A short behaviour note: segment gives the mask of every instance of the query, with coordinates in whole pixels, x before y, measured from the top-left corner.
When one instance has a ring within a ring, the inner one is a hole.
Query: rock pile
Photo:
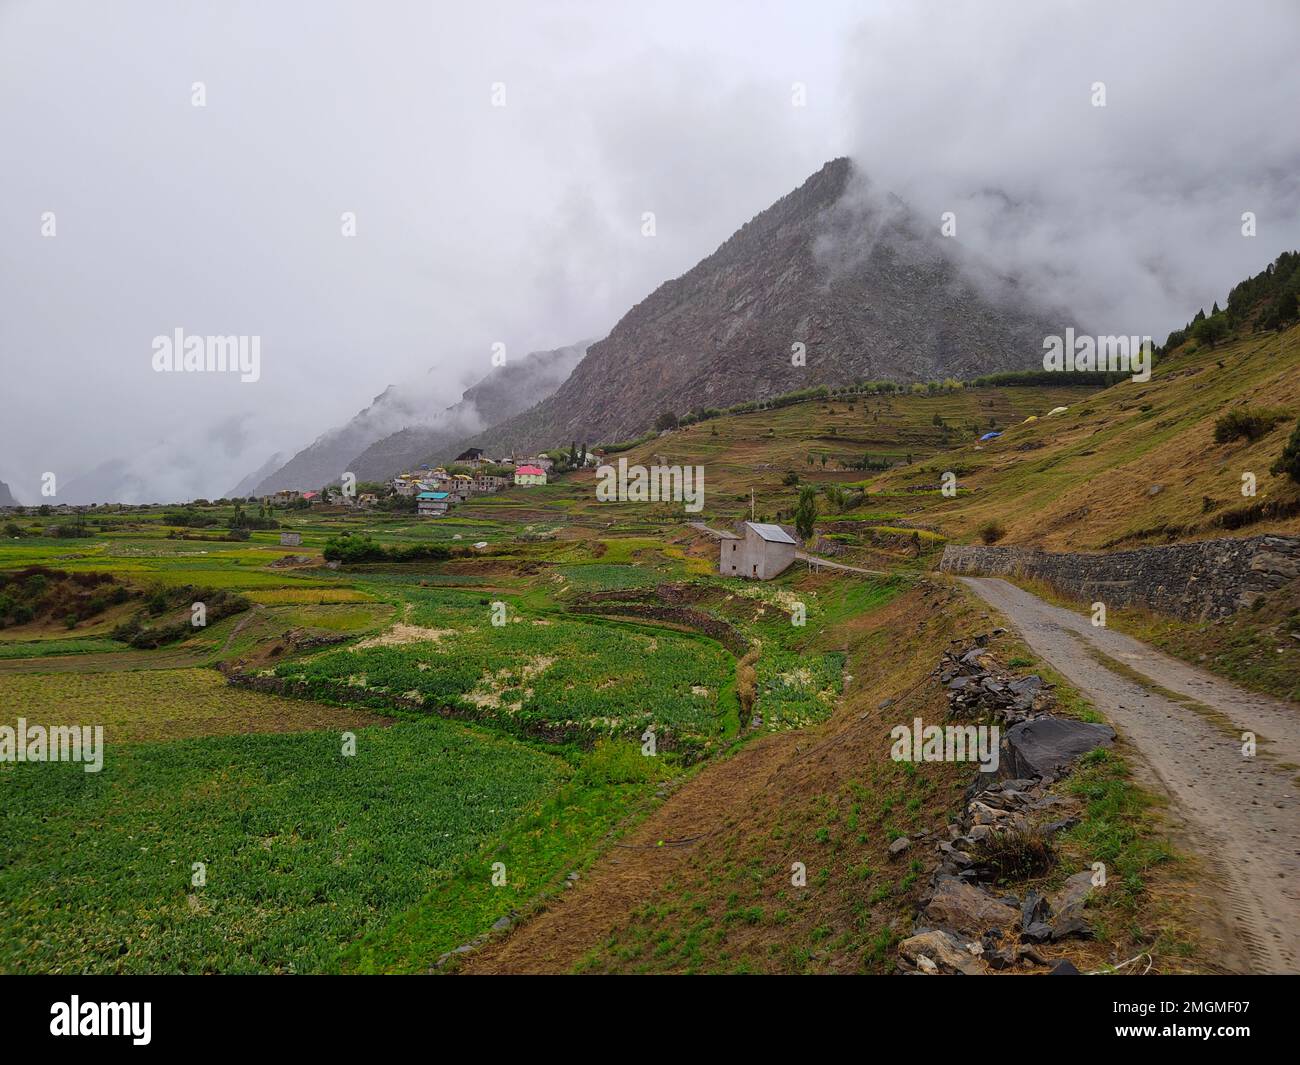
[[[945,653],[936,674],[946,690],[950,718],[990,718],[1008,726],[1001,740],[997,773],[980,773],[969,788],[962,816],[935,845],[940,861],[918,915],[914,934],[898,946],[902,967],[912,972],[979,974],[995,969],[1048,965],[1034,945],[1089,933],[1083,911],[1093,886],[1093,873],[1087,869],[1068,878],[1060,889],[1047,897],[1032,889],[1020,897],[992,886],[1000,871],[990,856],[999,852],[999,841],[1032,852],[1048,853],[1044,841],[1077,823],[1073,801],[1052,792],[1051,787],[1083,753],[1111,742],[1116,734],[1108,727],[1051,715],[1056,699],[1051,685],[1035,674],[1017,679],[999,667],[988,649],[989,638],[1005,631],[997,628],[958,653]]]
[[[1006,630],[998,628],[990,634],[975,637],[972,646],[960,653],[945,652],[939,668],[939,680],[946,690],[950,718],[990,715],[1005,724],[1012,725],[1042,714],[1055,701],[1049,687],[1037,674],[1015,679],[997,666],[987,648],[989,637],[1002,635]]]

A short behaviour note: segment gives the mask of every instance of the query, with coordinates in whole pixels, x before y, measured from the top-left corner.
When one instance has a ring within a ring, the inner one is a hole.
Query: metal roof
[[[795,544],[795,540],[778,525],[762,523],[746,522],[746,526],[751,529],[764,540],[771,542]]]

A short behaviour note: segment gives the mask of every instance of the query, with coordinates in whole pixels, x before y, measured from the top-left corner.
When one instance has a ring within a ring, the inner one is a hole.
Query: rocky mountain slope
[[[866,378],[924,380],[1038,365],[1042,338],[1074,320],[1034,307],[1017,283],[1000,277],[939,234],[938,223],[920,222],[902,201],[876,188],[847,158],[830,162],[797,189],[754,218],[687,274],[664,284],[625,315],[607,338],[593,345],[571,377],[551,397],[525,413],[474,437],[473,442],[491,450],[526,449],[578,440],[610,442],[640,434],[661,412],[723,406],[821,384],[836,385]],[[792,344],[806,345],[806,365],[792,365]]]
[[[17,506],[17,501],[13,496],[9,487],[5,482],[0,481],[0,506]]]
[[[270,476],[284,464],[285,460],[284,455],[280,452],[276,452],[264,463],[254,471],[246,476],[235,486],[224,494],[228,498],[243,498],[254,494],[257,487],[263,480]]]
[[[443,412],[438,422],[430,426],[412,426],[380,439],[356,456],[348,467],[361,480],[383,479],[425,461],[436,463],[448,461],[460,452],[466,424],[489,425],[516,415],[537,401],[550,395],[562,384],[585,354],[590,342],[586,341],[557,349],[531,353],[522,359],[493,369],[490,373],[464,392],[460,401]]]
[[[255,485],[254,494],[262,495],[283,489],[311,489],[339,481],[344,472],[352,472],[361,480],[382,479],[423,460],[451,449],[454,455],[456,442],[485,425],[511,417],[552,392],[568,375],[586,351],[586,342],[549,351],[532,353],[518,361],[496,368],[464,393],[458,403],[441,409],[425,390],[415,387],[390,386],[345,425],[328,431]]]

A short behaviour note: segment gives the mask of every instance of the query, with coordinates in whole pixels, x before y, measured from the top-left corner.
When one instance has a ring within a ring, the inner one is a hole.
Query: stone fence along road
[[[1030,548],[948,544],[940,562],[940,571],[967,576],[1017,577],[1042,580],[1065,595],[1087,602],[1100,601],[1110,606],[1136,605],[1185,619],[1201,620],[1225,616],[1252,605],[1257,599],[1300,575],[1300,538],[1267,535],[1244,539],[1215,539],[1103,553],[1051,553]]]

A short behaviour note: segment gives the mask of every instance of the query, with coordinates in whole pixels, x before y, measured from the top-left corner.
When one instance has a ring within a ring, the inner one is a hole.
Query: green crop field
[[[424,897],[444,872],[490,836],[503,831],[554,784],[563,763],[511,741],[479,735],[452,723],[432,720],[356,730],[356,753],[345,758],[337,732],[233,736],[114,747],[98,775],[71,764],[7,764],[0,768],[6,800],[0,812],[0,966],[5,972],[321,972],[336,968],[342,946]],[[195,863],[202,863],[205,883],[195,886]]]
[[[406,590],[410,608],[400,625],[356,646],[282,664],[275,672],[321,698],[342,698],[379,708],[415,705],[487,720],[516,732],[573,736],[640,734],[649,724],[675,737],[710,738],[734,732],[738,722],[734,690],[734,659],[713,641],[690,633],[660,631],[544,613],[521,613],[512,601],[500,600],[502,625],[493,624],[493,604],[476,594],[418,588]]]

